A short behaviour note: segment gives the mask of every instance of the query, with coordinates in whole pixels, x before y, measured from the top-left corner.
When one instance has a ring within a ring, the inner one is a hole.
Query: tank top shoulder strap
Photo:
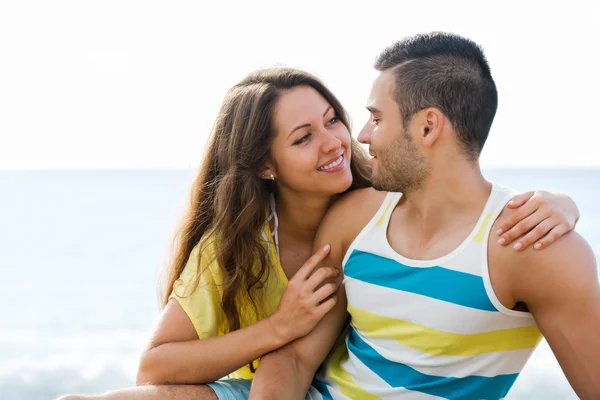
[[[361,246],[359,244],[367,238],[370,240],[381,235],[385,236],[392,212],[402,196],[402,193],[388,192],[378,210],[366,226],[364,227],[351,244],[345,254],[342,265],[343,267],[354,249]]]
[[[514,190],[495,184],[493,184],[489,199],[478,224],[478,233],[475,238],[479,241],[487,243],[486,239],[489,235],[489,231],[497,218],[504,208],[506,204],[516,193]]]

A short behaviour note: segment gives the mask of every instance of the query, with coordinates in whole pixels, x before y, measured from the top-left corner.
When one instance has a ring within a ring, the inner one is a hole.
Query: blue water
[[[149,335],[158,314],[157,287],[158,272],[166,260],[174,228],[186,202],[193,171],[116,171],[104,172],[74,171],[70,172],[0,172],[0,317],[0,398],[5,400],[20,399],[48,399],[66,392],[90,393],[133,385],[138,355]],[[589,242],[598,256],[600,249],[600,170],[490,170],[485,173],[492,180],[519,190],[537,188],[568,193],[575,199],[582,211],[578,230]],[[508,399],[576,399],[548,346],[543,341],[509,395]]]

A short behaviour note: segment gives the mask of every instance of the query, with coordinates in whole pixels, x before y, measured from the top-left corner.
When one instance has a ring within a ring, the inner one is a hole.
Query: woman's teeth
[[[343,160],[343,155],[340,155],[340,157],[334,161],[324,166],[318,168],[319,171],[322,171],[330,169],[335,167],[340,164]]]

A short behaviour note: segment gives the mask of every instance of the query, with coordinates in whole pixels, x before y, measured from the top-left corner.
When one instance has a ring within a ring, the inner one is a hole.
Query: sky
[[[499,92],[499,109],[480,162],[485,167],[600,167],[600,129],[595,121],[600,108],[599,48],[600,32],[600,4],[594,1],[363,1],[191,1],[33,1],[0,1],[0,170],[73,169],[195,169],[202,158],[204,145],[226,90],[254,69],[276,65],[298,67],[317,74],[341,100],[352,117],[355,135],[369,116],[364,107],[375,72],[372,66],[379,50],[408,35],[431,31],[450,31],[473,39],[485,49]]]

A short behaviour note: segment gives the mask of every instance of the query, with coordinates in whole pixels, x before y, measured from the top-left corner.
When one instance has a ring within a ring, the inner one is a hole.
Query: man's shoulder
[[[346,213],[359,211],[363,209],[373,209],[377,210],[389,192],[379,191],[371,187],[368,188],[358,189],[345,194],[334,203],[329,212]]]
[[[571,231],[562,236],[556,241],[549,246],[541,250],[537,250],[530,246],[521,251],[516,251],[512,245],[508,246],[501,245],[495,240],[493,235],[490,234],[488,242],[488,252],[489,260],[500,261],[504,267],[508,267],[513,266],[518,268],[527,266],[527,268],[544,268],[545,264],[567,261],[573,259],[576,253],[593,253],[590,246],[586,240],[575,231]],[[500,215],[493,224],[491,228],[492,232],[503,223],[506,218],[517,210],[504,209]]]
[[[559,282],[573,279],[577,280],[584,277],[598,280],[597,269],[594,253],[585,239],[577,233],[573,231],[566,234],[550,246],[541,250],[536,250],[531,246],[522,251],[516,251],[510,246],[502,246],[494,241],[489,243],[489,261],[491,266],[495,266],[509,285],[515,301],[527,301],[532,292],[545,293],[563,285]]]
[[[372,188],[364,188],[355,190],[344,195],[333,204],[328,211],[319,229],[325,233],[335,234],[342,242],[347,243],[355,238],[358,234],[369,222],[378,211],[388,192],[384,192],[378,191]]]
[[[379,191],[372,188],[364,188],[355,190],[344,195],[335,202],[329,209],[325,218],[326,221],[333,219],[338,223],[342,221],[346,224],[363,226],[367,224],[369,220],[373,217],[381,205],[388,193]]]

